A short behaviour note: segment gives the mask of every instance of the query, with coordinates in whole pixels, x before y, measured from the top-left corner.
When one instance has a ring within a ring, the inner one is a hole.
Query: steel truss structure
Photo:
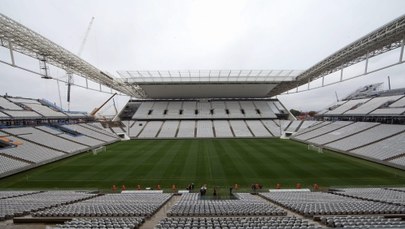
[[[400,57],[398,63],[404,63],[403,57],[405,38],[405,14],[350,44],[326,58],[304,72],[290,71],[282,71],[276,72],[269,70],[239,70],[183,71],[122,71],[118,72],[124,79],[115,78],[93,66],[77,56],[65,49],[26,27],[0,13],[0,45],[10,50],[11,63],[0,60],[0,62],[32,72],[16,65],[13,52],[17,52],[39,60],[41,64],[42,76],[49,79],[47,63],[93,81],[130,96],[141,98],[149,97],[142,88],[140,84],[184,82],[197,84],[202,82],[225,83],[251,82],[256,83],[271,83],[278,84],[267,95],[271,97],[324,77],[329,74],[343,69],[347,67],[363,61],[366,61],[365,73],[368,72],[367,65],[370,58],[401,47]]]
[[[228,83],[226,84],[239,83],[277,83],[289,81],[295,81],[298,75],[304,71],[300,70],[176,70],[170,70],[168,71],[118,71],[118,74],[127,82],[137,84],[161,84],[184,83],[190,84],[197,83]]]
[[[12,66],[16,66],[13,52],[17,52],[39,60],[41,64],[41,70],[43,70],[43,78],[51,78],[48,74],[46,65],[49,64],[90,80],[130,96],[145,98],[146,96],[142,90],[142,89],[134,85],[127,84],[120,79],[114,78],[106,73],[98,69],[74,54],[19,23],[0,13],[0,45],[10,50],[11,64]]]
[[[399,64],[404,62],[403,58],[405,37],[405,15],[402,16],[386,24],[372,32],[364,36],[329,56],[302,73],[297,77],[296,82],[291,82],[280,84],[273,89],[269,94],[269,96],[274,96],[308,83],[315,80],[342,69],[360,62],[366,61],[365,72],[367,72],[368,59],[375,56],[376,56],[401,47],[401,51],[399,59]]]

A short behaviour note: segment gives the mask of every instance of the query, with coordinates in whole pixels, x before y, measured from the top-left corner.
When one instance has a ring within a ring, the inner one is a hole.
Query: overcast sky
[[[405,13],[405,1],[401,0],[318,0],[240,1],[232,0],[228,1],[186,0],[179,1],[163,0],[128,1],[40,0],[1,0],[0,7],[1,13],[19,22],[72,52],[77,53],[91,18],[96,17],[81,57],[98,68],[112,73],[117,76],[116,70],[191,70],[206,69],[210,70],[249,69],[290,69],[305,70],[339,49]],[[319,110],[336,101],[335,90],[339,97],[343,97],[360,86],[375,82],[386,82],[388,74],[391,78],[393,88],[405,87],[405,67],[401,65],[396,67],[340,84],[308,92],[278,97],[287,107],[302,110]],[[38,76],[0,64],[0,94],[37,98],[44,98],[59,104],[58,88],[55,81],[42,79]],[[108,98],[108,94],[94,92],[73,87],[71,109],[76,110],[90,111]],[[398,50],[370,61],[370,68],[376,68],[399,59]],[[16,61],[35,70],[39,69],[38,62],[18,56]],[[364,65],[360,64],[344,71],[346,78],[364,71]],[[62,106],[66,109],[66,86],[61,84]],[[65,73],[60,70],[51,69],[51,76],[65,78]],[[117,98],[118,107],[124,106],[129,97],[121,96]],[[0,58],[7,60],[8,51],[0,48]],[[83,80],[75,78],[75,83],[84,84]],[[332,82],[339,77],[333,76],[326,82]],[[104,113],[110,113],[113,109],[106,109]]]

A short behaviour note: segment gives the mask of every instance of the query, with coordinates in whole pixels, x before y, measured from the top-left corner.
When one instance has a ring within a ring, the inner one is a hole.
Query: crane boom
[[[90,31],[95,18],[96,17],[92,17],[90,22],[85,33],[84,38],[80,46],[77,56],[80,57],[81,55],[85,45]],[[67,95],[68,109],[70,112],[70,102],[71,86],[73,83],[73,74],[69,69],[67,72],[68,79],[67,88]],[[87,77],[86,79],[86,85],[87,83]]]
[[[116,93],[114,93],[110,98],[109,96],[109,100],[108,98],[100,107],[94,109],[90,114],[90,115],[94,117],[97,112],[104,106],[112,99],[113,99],[114,96],[118,94]]]
[[[88,36],[92,27],[92,25],[94,21],[95,17],[92,17],[87,29],[83,40],[79,49],[77,56],[79,56],[80,57],[84,48],[85,45],[87,41]]]

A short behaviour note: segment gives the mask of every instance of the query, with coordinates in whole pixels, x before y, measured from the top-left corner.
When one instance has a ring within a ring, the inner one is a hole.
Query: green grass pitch
[[[205,183],[210,187],[216,186],[224,190],[237,183],[242,190],[249,190],[252,183],[262,183],[265,189],[275,187],[277,183],[286,188],[292,188],[297,183],[301,183],[303,188],[310,187],[315,183],[322,187],[345,186],[364,186],[405,185],[405,171],[399,170],[332,152],[327,151],[323,153],[307,150],[307,145],[289,140],[271,139],[200,139],[198,140],[135,140],[116,143],[107,147],[107,151],[94,155],[90,152],[85,153],[6,178],[0,180],[0,189],[97,189],[107,191],[115,184],[119,187],[124,184],[129,189],[136,189],[138,183],[142,188],[149,187],[155,187],[159,184],[164,190],[169,190],[174,183],[178,189],[183,189],[193,181],[197,187]]]

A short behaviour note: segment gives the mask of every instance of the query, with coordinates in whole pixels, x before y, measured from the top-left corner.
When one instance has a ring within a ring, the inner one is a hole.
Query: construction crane
[[[74,82],[73,76],[73,72],[69,69],[67,69],[67,78],[68,76],[67,83],[67,97],[68,107],[68,111],[70,111],[70,100],[71,90],[71,86]],[[78,52],[77,55],[79,57],[81,56],[82,52],[87,41],[87,39],[94,21],[95,17],[92,17],[90,22],[85,33],[84,38],[81,44]],[[86,86],[87,84],[87,77],[86,79]]]
[[[96,113],[101,110],[101,108],[105,106],[111,99],[113,99],[114,96],[118,94],[116,93],[115,93],[105,101],[100,107],[93,109],[93,111],[89,114],[93,117],[95,117]]]

